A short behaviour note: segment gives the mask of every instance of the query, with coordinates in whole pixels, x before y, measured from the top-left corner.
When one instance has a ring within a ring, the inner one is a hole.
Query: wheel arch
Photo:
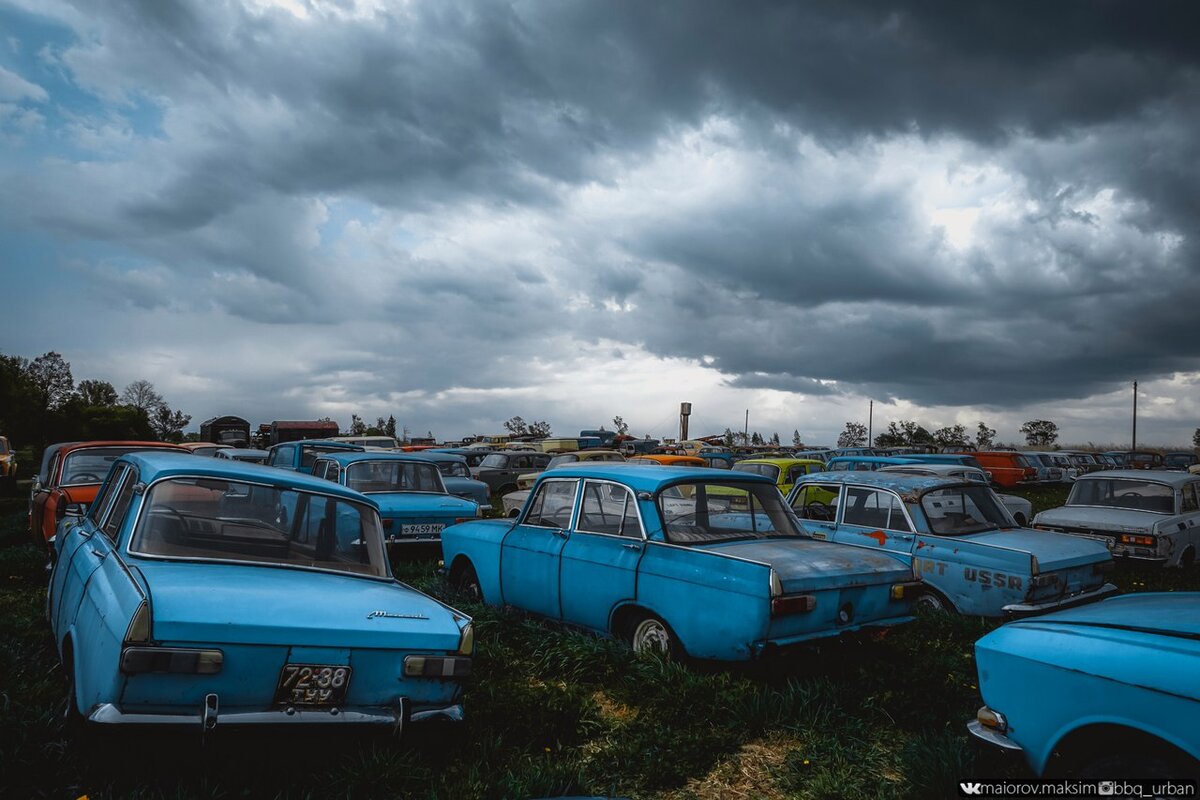
[[[1113,752],[1116,747],[1123,752],[1159,752],[1172,763],[1184,764],[1197,758],[1184,750],[1182,742],[1173,741],[1173,737],[1163,731],[1149,730],[1130,721],[1093,721],[1081,724],[1061,734],[1055,744],[1048,749],[1042,771],[1069,774],[1074,774],[1092,757]]]
[[[634,601],[626,601],[616,605],[610,613],[609,618],[608,632],[614,638],[622,642],[626,641],[627,636],[632,635],[632,629],[636,622],[648,616],[652,616],[662,621],[667,627],[682,651],[688,652],[687,644],[680,636],[677,629],[665,615],[654,609]]]

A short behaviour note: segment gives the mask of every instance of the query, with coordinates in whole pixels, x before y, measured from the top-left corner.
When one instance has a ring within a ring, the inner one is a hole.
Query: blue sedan
[[[492,605],[508,605],[622,639],[638,650],[722,660],[746,660],[781,647],[866,628],[899,624],[911,620],[910,593],[914,586],[912,568],[866,548],[814,541],[804,533],[772,481],[764,476],[720,470],[621,464],[583,463],[549,471],[538,479],[518,519],[473,521],[448,528],[442,533],[443,556],[451,582]]]
[[[117,458],[91,509],[55,539],[55,563],[47,596],[47,616],[70,684],[69,715],[79,723],[194,726],[198,730],[257,724],[356,724],[393,726],[429,718],[462,719],[463,680],[470,670],[473,638],[470,618],[393,579],[387,559],[378,511],[364,496],[323,480],[268,467],[179,454],[140,452]]]
[[[975,643],[980,688],[985,704],[968,726],[971,733],[988,744],[1022,756],[1037,775],[1048,773],[1091,779],[1200,777],[1200,730],[1195,726],[1200,709],[1200,688],[1194,678],[1200,673],[1200,593],[1131,594],[1091,605],[1005,625]]]

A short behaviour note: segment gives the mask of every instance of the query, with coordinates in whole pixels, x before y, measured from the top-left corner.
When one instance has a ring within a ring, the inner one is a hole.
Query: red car
[[[55,532],[58,524],[66,515],[69,506],[80,506],[92,503],[112,463],[118,456],[133,451],[151,449],[167,449],[185,452],[189,451],[177,445],[157,442],[119,441],[94,441],[52,445],[47,449],[52,452],[44,476],[35,485],[29,511],[29,531],[34,540],[40,543],[48,542]]]
[[[1024,454],[1013,451],[983,451],[972,453],[985,470],[991,473],[993,483],[1001,487],[1010,488],[1035,483],[1039,477],[1037,467]]]

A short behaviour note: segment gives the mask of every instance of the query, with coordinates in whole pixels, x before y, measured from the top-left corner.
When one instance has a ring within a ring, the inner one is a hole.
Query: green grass
[[[259,733],[216,737],[202,747],[197,734],[125,735],[85,744],[67,735],[60,716],[66,686],[41,615],[45,580],[40,553],[25,538],[23,501],[0,505],[0,797],[331,797],[509,798],[580,794],[668,797],[920,798],[954,796],[958,779],[1023,774],[1021,765],[1004,763],[970,744],[963,726],[979,706],[972,643],[994,625],[977,619],[925,617],[880,637],[834,642],[759,664],[737,666],[685,665],[637,657],[611,642],[467,602],[443,583],[433,561],[397,564],[397,576],[475,616],[478,654],[466,702],[470,721],[459,732],[438,729],[401,738],[335,734],[270,736]],[[1197,588],[1197,573],[1120,570],[1116,582],[1135,590]]]

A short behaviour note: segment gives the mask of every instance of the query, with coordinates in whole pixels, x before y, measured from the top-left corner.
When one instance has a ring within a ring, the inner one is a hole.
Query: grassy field
[[[42,615],[45,579],[39,552],[26,542],[24,501],[0,501],[0,797],[368,797],[515,798],[578,794],[673,798],[920,798],[954,796],[957,781],[969,776],[1022,775],[1022,767],[973,748],[963,726],[980,705],[971,645],[993,625],[977,619],[926,617],[886,635],[815,647],[772,662],[730,669],[638,658],[612,643],[466,602],[440,581],[434,560],[396,565],[399,577],[475,616],[478,655],[467,702],[470,722],[459,731],[411,729],[405,738],[338,734],[216,737],[202,747],[197,734],[120,735],[84,746],[66,735],[61,718],[66,687]],[[1200,588],[1198,573],[1120,570],[1115,579],[1127,591]],[[1037,508],[1061,503],[1062,490],[1029,493]]]

